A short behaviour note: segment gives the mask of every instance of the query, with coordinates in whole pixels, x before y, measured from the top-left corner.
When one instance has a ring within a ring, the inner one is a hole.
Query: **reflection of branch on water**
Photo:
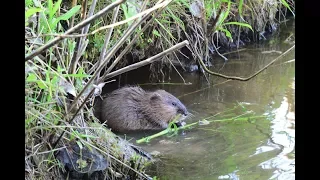
[[[254,77],[260,73],[264,70],[266,69],[276,61],[283,57],[285,55],[293,49],[295,48],[295,45],[293,45],[293,46],[273,60],[263,68],[258,71],[252,75],[246,78],[244,78],[233,76],[227,76],[222,74],[216,73],[211,71],[207,68],[202,60],[202,59],[199,54],[195,54],[198,56],[198,59],[203,69],[208,73],[212,75],[215,75],[224,78],[229,79],[242,81],[246,81]]]
[[[244,48],[242,49],[237,49],[237,50],[224,53],[221,55],[226,55],[234,53],[237,53],[248,49]]]
[[[271,50],[269,51],[264,51],[260,53],[265,54],[275,53],[282,54],[282,51]]]
[[[179,98],[192,94],[202,91],[211,87],[212,87],[228,82],[233,80],[230,79],[225,81],[224,81],[220,83],[215,84],[211,86],[208,86],[204,88],[198,90],[185,94],[184,94],[180,96],[177,97]]]
[[[138,84],[139,86],[148,85],[179,85],[177,86],[186,85],[192,85],[192,83],[190,82],[186,83],[148,83]]]
[[[280,64],[274,65],[274,67],[285,64],[295,62],[295,59],[290,59],[292,60],[289,60]]]

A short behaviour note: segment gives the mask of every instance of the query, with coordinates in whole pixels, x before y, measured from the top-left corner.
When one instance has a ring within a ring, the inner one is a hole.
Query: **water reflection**
[[[274,174],[270,179],[278,178],[279,179],[294,179],[295,177],[295,122],[294,101],[293,97],[294,93],[294,78],[293,82],[288,90],[287,97],[284,97],[282,102],[279,108],[275,110],[275,117],[272,121],[271,130],[272,128],[272,135],[270,140],[272,141],[271,145],[276,144],[281,145],[282,149],[281,153],[275,157],[260,164],[263,169],[270,169],[277,168],[273,173]]]

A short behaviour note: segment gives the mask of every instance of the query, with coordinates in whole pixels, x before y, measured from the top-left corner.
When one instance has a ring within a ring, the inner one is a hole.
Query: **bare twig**
[[[87,10],[88,0],[83,0],[82,2],[81,17],[82,20],[86,19],[87,17],[86,18]]]
[[[72,28],[71,28],[64,33],[66,35],[70,34],[80,29],[96,19],[101,17],[104,14],[115,7],[124,2],[126,1],[124,0],[118,0],[103,9],[93,16],[92,16],[78,24]],[[60,36],[51,40],[51,41],[34,51],[30,54],[26,56],[25,57],[25,61],[29,60],[36,56],[45,50],[51,47],[63,39],[65,38]]]
[[[71,18],[71,20],[69,28],[73,27],[74,23],[74,19],[75,15],[74,14]],[[77,2],[77,0],[72,0],[72,7],[76,6]]]
[[[76,48],[73,54],[73,57],[70,64],[69,73],[73,74],[74,72],[75,74],[76,67],[81,56],[80,56],[84,51],[87,45],[86,42],[84,45],[85,38],[87,37],[80,37],[82,38],[78,39],[76,44],[77,50]],[[93,0],[92,4],[91,4],[88,16],[89,18],[92,17],[94,10],[95,9],[97,0]],[[89,29],[90,25],[91,24],[89,24],[82,28],[81,32],[83,33],[87,33]],[[83,18],[87,17],[86,16],[86,9],[85,11],[81,12],[85,14],[83,14]],[[86,8],[87,7],[86,3],[82,5],[86,7],[82,7],[82,8]],[[86,1],[88,0],[84,0]],[[118,5],[117,7],[119,7]]]
[[[229,60],[219,52],[214,43],[212,44],[217,54],[226,61]]]
[[[98,63],[99,67],[101,64],[101,63],[105,56],[106,50],[110,40],[112,32],[113,32],[113,27],[109,29],[105,36],[105,41],[103,47],[101,51],[100,56]],[[111,22],[112,24],[115,23],[117,16],[117,15],[119,11],[120,6],[118,6],[118,7],[114,9],[112,20]]]
[[[80,37],[80,48],[81,46],[80,50],[82,50],[78,52],[77,55],[77,59],[79,59],[86,46],[87,45],[82,43],[85,41],[86,37],[82,37],[81,39]],[[97,0],[93,0],[88,13],[87,17],[89,17],[93,16],[94,11],[96,6]],[[90,27],[90,24],[88,24],[82,29],[81,33],[85,33],[84,34],[88,32]],[[117,7],[119,7],[118,5]]]
[[[177,69],[170,59],[168,57],[167,59],[171,65],[175,70],[180,77],[184,83],[185,84],[186,84],[185,80],[181,74]],[[181,64],[181,63],[180,62],[180,64]]]

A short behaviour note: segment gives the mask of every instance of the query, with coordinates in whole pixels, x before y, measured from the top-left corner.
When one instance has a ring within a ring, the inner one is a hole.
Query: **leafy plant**
[[[26,0],[26,4],[27,2],[30,7],[25,12],[25,24],[27,27],[29,18],[36,13],[40,12],[40,32],[44,34],[49,33],[54,33],[59,32],[60,29],[57,28],[58,23],[62,20],[67,20],[69,19],[79,11],[81,7],[80,5],[77,5],[72,8],[65,13],[59,16],[58,15],[58,11],[61,5],[62,0],[58,0],[57,2],[53,3],[53,1],[49,0],[46,2],[46,7],[44,7],[45,4],[41,4],[39,0],[34,0],[34,3],[30,3],[30,2]],[[46,41],[50,40],[50,36],[46,36],[45,41]]]
[[[221,2],[228,2],[228,5],[226,10],[221,12],[221,15],[218,20],[216,25],[216,29],[215,30],[224,32],[227,37],[231,40],[232,40],[232,36],[229,30],[225,28],[225,25],[236,25],[246,27],[253,31],[252,26],[246,23],[236,22],[229,22],[225,23],[225,21],[228,16],[230,12],[231,4],[231,0],[224,0]],[[238,8],[240,16],[241,16],[242,11],[243,1],[240,1],[239,4]],[[222,8],[221,5],[221,4],[218,0],[215,5],[215,6],[217,9],[219,5],[220,7],[218,8]]]

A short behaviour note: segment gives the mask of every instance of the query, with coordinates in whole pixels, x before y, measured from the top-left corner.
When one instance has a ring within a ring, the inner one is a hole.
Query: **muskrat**
[[[164,90],[146,91],[141,88],[137,86],[128,86],[115,90],[108,95],[102,102],[101,107],[100,121],[105,122],[110,127],[112,131],[120,132],[124,132],[140,130],[161,130],[167,128],[169,123],[177,116],[175,115],[181,114],[180,119],[178,119],[178,123],[179,122],[183,121],[189,114],[186,108],[179,99]]]

